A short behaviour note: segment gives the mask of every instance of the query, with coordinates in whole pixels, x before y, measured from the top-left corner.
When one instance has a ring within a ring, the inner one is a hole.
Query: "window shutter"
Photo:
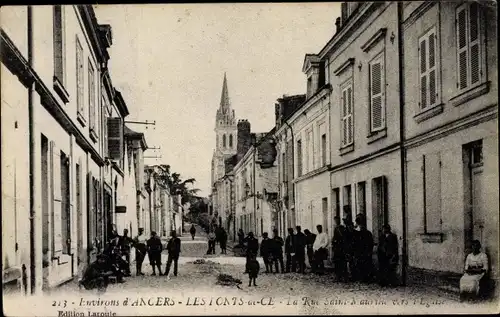
[[[52,178],[53,206],[51,223],[53,235],[52,246],[52,250],[54,251],[54,255],[56,255],[62,251],[62,214],[61,216],[62,208],[62,197],[61,176],[62,178],[61,169],[61,161],[60,150],[56,146],[54,141],[51,141],[50,146],[51,169],[52,173],[51,178]]]
[[[108,142],[108,150],[109,158],[115,160],[121,160],[123,156],[123,123],[122,118],[118,117],[114,118],[107,118]]]
[[[457,25],[457,39],[458,77],[458,81],[457,85],[460,90],[467,87],[468,79],[467,69],[468,61],[467,32],[467,6],[465,5],[457,10],[457,19],[456,17]]]
[[[352,112],[353,103],[352,86],[350,86],[347,90],[347,100],[348,118],[347,116],[348,122],[348,135],[347,140],[348,144],[352,143],[353,141],[353,119]]]
[[[429,54],[428,56],[428,60],[429,66],[428,64],[429,75],[428,73],[429,81],[429,105],[435,105],[437,98],[437,79],[436,60],[437,56],[436,51],[436,34],[433,32],[428,35],[428,50]]]
[[[77,81],[77,109],[79,113],[84,114],[84,110],[83,85],[84,78],[83,71],[83,49],[80,43],[77,38],[76,43],[76,59]]]
[[[65,34],[64,7],[63,5],[54,5],[53,10],[53,22],[54,54],[54,76],[64,85],[66,84],[65,67],[65,52],[64,45],[65,47],[64,38]]]
[[[425,37],[421,40],[419,44],[420,61],[419,66],[420,64],[420,89],[421,91],[420,96],[421,94],[420,101],[420,108],[423,109],[427,107],[427,72],[426,74],[427,66],[427,56],[426,41]]]
[[[470,50],[469,54],[470,58],[470,74],[471,86],[479,82],[481,74],[480,63],[480,57],[481,55],[479,41],[479,7],[477,3],[471,3],[469,9],[469,42]]]
[[[381,59],[371,64],[371,74],[370,78],[371,80],[370,84],[371,90],[371,124],[372,130],[376,130],[382,128],[384,119],[383,118],[383,80],[382,76],[383,70],[383,65]]]
[[[89,125],[90,129],[96,132],[96,118],[95,97],[95,93],[94,72],[93,67],[89,59],[88,66],[88,87],[89,109],[89,121],[90,119]]]

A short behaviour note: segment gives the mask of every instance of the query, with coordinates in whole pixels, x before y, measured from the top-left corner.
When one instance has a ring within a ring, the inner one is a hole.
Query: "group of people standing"
[[[384,286],[391,285],[397,285],[397,278],[396,274],[399,258],[399,253],[397,236],[391,232],[390,225],[384,225],[378,239],[377,255],[378,261],[378,270],[376,270],[373,262],[374,241],[372,233],[366,228],[366,220],[363,214],[358,214],[354,223],[347,217],[343,218],[344,224],[340,223],[340,217],[335,217],[335,227],[330,249],[330,243],[328,235],[323,231],[322,225],[316,225],[316,234],[307,229],[302,232],[301,225],[288,229],[288,235],[284,240],[279,235],[277,230],[273,230],[273,236],[269,237],[267,232],[263,232],[261,244],[250,231],[245,238],[243,230],[239,228],[238,235],[238,244],[245,247],[247,263],[258,255],[259,250],[265,264],[266,273],[288,273],[293,272],[306,273],[306,258],[309,265],[310,272],[320,275],[325,274],[325,263],[331,250],[335,275],[338,281],[353,281],[370,282],[377,277],[380,284]]]
[[[97,259],[87,267],[80,282],[85,289],[93,289],[104,290],[109,283],[110,277],[115,276],[118,283],[125,283],[124,277],[131,277],[130,264],[130,259],[131,249],[135,247],[136,269],[136,276],[143,276],[142,265],[147,255],[153,270],[152,275],[156,275],[156,269],[158,269],[158,275],[162,275],[169,276],[171,265],[174,264],[173,274],[177,277],[178,265],[178,261],[181,249],[181,242],[175,231],[172,231],[165,248],[168,253],[167,263],[163,275],[161,268],[161,256],[164,249],[162,241],[155,231],[152,231],[149,239],[144,233],[144,228],[139,228],[138,235],[133,239],[128,236],[128,230],[124,229],[122,237],[114,230],[102,253],[98,254]]]
[[[219,245],[221,250],[221,254],[227,254],[227,243],[228,237],[227,233],[223,227],[221,226],[214,225],[213,228],[208,229],[208,247],[207,254],[215,254],[215,247],[218,242]]]

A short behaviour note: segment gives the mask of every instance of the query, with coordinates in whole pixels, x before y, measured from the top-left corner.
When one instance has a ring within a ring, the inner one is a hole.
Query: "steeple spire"
[[[228,93],[227,82],[226,73],[224,73],[223,85],[222,89],[220,105],[220,109],[224,111],[222,112],[226,112],[229,111],[230,107],[230,102]]]

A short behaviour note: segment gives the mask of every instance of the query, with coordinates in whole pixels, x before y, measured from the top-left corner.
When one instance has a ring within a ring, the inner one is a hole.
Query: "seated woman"
[[[465,271],[463,276],[460,280],[460,299],[463,300],[467,297],[471,295],[477,297],[483,290],[486,279],[486,274],[488,271],[488,259],[486,254],[480,251],[482,246],[478,240],[474,240],[472,243],[472,252],[467,256],[465,264]]]

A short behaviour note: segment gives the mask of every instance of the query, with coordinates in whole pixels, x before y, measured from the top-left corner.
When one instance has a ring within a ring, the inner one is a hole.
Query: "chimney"
[[[252,137],[251,134],[251,126],[247,119],[243,119],[238,121],[237,126],[237,161],[239,162],[243,157],[251,146]]]
[[[337,17],[335,24],[336,28],[336,32],[337,34],[340,30],[341,26],[341,18],[339,17]]]

